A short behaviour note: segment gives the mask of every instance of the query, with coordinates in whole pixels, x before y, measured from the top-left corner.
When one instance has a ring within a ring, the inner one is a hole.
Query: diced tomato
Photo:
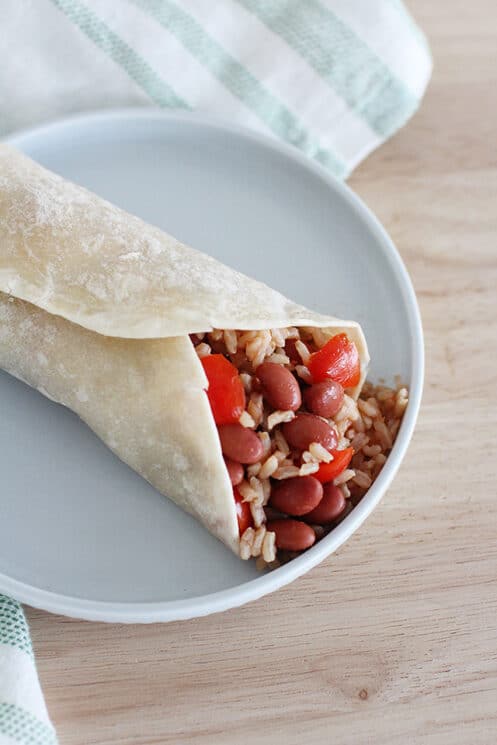
[[[343,472],[348,466],[354,453],[353,447],[349,447],[342,450],[336,450],[332,451],[333,459],[330,463],[321,463],[317,472],[312,474],[316,479],[322,483],[326,483],[333,480]]]
[[[327,379],[331,379],[339,383],[345,388],[356,386],[360,380],[360,365],[359,354],[356,345],[349,339],[345,333],[341,333],[332,337],[320,350],[311,355],[308,366],[314,382],[319,382]]]
[[[246,399],[244,389],[236,367],[221,354],[210,354],[200,359],[209,382],[207,394],[215,421],[217,425],[236,423],[245,409]]]
[[[235,502],[236,511],[240,537],[244,533],[247,528],[253,526],[253,521],[249,503],[244,501],[242,496],[236,487],[234,487],[233,491]]]

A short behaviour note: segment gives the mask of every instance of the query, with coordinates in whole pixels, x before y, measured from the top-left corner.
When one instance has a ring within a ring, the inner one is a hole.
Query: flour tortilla
[[[329,336],[343,330],[357,345],[361,360],[361,382],[351,393],[357,397],[364,380],[369,359],[364,336],[358,323],[320,315],[290,301],[279,293],[193,249],[78,186],[45,169],[7,145],[0,145],[0,367],[77,413],[116,454],[162,492],[195,517],[234,551],[238,551],[239,539],[232,490],[222,458],[218,437],[205,392],[207,380],[187,334],[219,328],[258,329],[292,326],[320,327]]]

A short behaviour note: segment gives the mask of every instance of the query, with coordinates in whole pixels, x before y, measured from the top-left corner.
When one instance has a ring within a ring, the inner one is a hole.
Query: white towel
[[[22,609],[16,601],[0,595],[0,745],[11,745],[17,743],[39,745],[56,745],[57,741],[54,729],[50,722],[37,675],[29,631]]]
[[[139,105],[207,111],[281,139],[315,159],[340,178],[345,178],[358,163],[409,119],[419,104],[431,74],[431,58],[425,38],[399,0],[216,0],[29,0],[2,0],[0,27],[0,135],[82,110]],[[0,596],[0,745],[25,743],[49,745],[56,742],[38,683],[29,634],[21,608],[15,601]]]
[[[130,105],[158,105],[165,108],[196,109],[216,114],[287,141],[328,167],[336,175],[343,178],[370,152],[406,122],[419,105],[431,72],[431,59],[425,39],[399,0],[219,0],[215,3],[200,0],[3,0],[0,34],[0,135],[75,111]]]

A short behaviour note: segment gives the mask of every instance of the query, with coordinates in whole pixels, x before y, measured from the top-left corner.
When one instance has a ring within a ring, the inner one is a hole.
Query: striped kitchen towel
[[[85,110],[138,105],[209,112],[266,133],[296,147],[342,179],[365,157],[402,126],[417,109],[431,75],[431,56],[425,39],[400,0],[118,0],[2,0],[0,23],[0,136],[64,115]],[[56,743],[38,682],[29,634],[21,607],[14,601],[0,596],[0,745]]]
[[[0,745],[24,744],[41,745],[56,745],[57,741],[54,729],[50,722],[37,675],[29,631],[22,609],[17,602],[0,595]]]
[[[346,177],[359,162],[407,121],[418,106],[431,74],[431,59],[425,38],[399,0],[128,0],[2,0],[0,31],[0,135],[72,112],[127,105],[155,105],[171,109],[195,109],[215,114],[279,138],[295,146],[340,177]]]

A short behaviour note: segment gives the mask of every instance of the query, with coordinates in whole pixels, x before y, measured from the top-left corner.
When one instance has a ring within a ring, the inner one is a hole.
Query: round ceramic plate
[[[296,301],[322,312],[358,320],[364,328],[372,359],[369,377],[391,379],[399,373],[411,389],[410,403],[393,450],[381,474],[358,507],[327,537],[289,564],[261,576],[252,563],[239,560],[195,522],[117,459],[76,416],[8,375],[0,371],[0,444],[1,460],[0,591],[50,611],[88,619],[127,622],[146,622],[190,618],[233,607],[272,591],[312,568],[349,538],[378,503],[399,467],[412,433],[420,403],[423,374],[422,328],[414,292],[402,261],[387,234],[360,200],[346,187],[292,149],[256,134],[196,115],[128,110],[74,117],[18,134],[9,141],[45,166],[86,187],[185,242],[274,287]]]

